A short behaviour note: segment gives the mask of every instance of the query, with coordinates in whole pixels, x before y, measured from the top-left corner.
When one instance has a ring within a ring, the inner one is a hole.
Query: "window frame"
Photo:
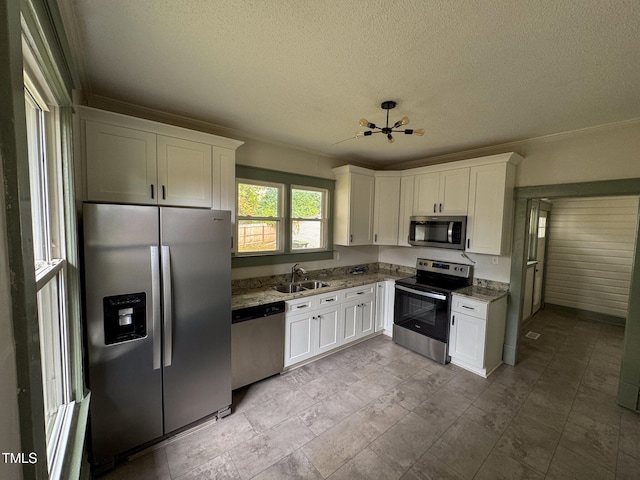
[[[328,243],[328,219],[329,215],[327,210],[328,206],[328,200],[329,194],[327,189],[305,185],[290,184],[289,189],[289,196],[290,214],[288,218],[290,234],[288,239],[290,243],[289,248],[290,252],[295,253],[301,253],[317,251],[326,251]],[[322,215],[319,219],[296,217],[293,216],[293,190],[321,192],[323,194],[321,211]],[[320,223],[321,239],[321,247],[306,249],[296,249],[293,245],[293,230],[295,221],[316,222]]]
[[[236,165],[236,183],[272,183],[284,185],[284,219],[283,223],[284,231],[284,249],[279,252],[267,252],[252,254],[234,252],[232,262],[233,268],[296,262],[303,262],[333,259],[334,254],[333,245],[333,198],[335,187],[335,180],[309,176],[243,165]],[[292,223],[291,214],[292,210],[291,199],[293,187],[304,190],[312,190],[325,191],[324,226],[325,246],[321,248],[307,249],[292,249]],[[236,221],[234,232],[235,239],[238,240],[238,222]],[[236,187],[235,201],[237,212],[238,192]],[[246,217],[237,216],[238,220]]]
[[[28,226],[23,235],[29,237],[22,259],[24,269],[33,271],[33,284],[26,299],[26,308],[34,313],[28,328],[31,333],[25,348],[31,352],[30,356],[40,360],[40,365],[30,362],[25,380],[34,387],[28,404],[24,404],[24,410],[32,419],[36,428],[30,430],[33,450],[38,460],[34,466],[38,473],[52,479],[77,477],[83,468],[83,454],[90,395],[84,386],[82,347],[78,233],[77,229],[73,158],[74,151],[72,102],[64,80],[60,76],[57,62],[50,57],[49,44],[38,23],[39,12],[30,9],[21,12],[23,21],[22,38],[22,77],[24,86],[23,103],[26,112],[28,101],[41,112],[40,130],[36,132],[27,127],[25,114],[24,139],[35,134],[45,138],[37,156],[43,156],[43,168],[39,170],[45,178],[47,192],[45,204],[48,208],[45,222],[37,222],[45,226],[47,241],[43,256],[36,262],[33,246],[33,213],[29,202],[25,202],[20,209]],[[47,399],[45,372],[41,366],[48,360],[42,344],[49,340],[61,344],[59,350],[62,369],[56,372],[63,396],[49,422],[46,417]],[[52,290],[45,294],[52,301],[47,308],[59,319],[57,335],[47,339],[41,324],[42,298],[41,292],[50,286]],[[23,196],[31,197],[31,161],[27,158],[20,174],[26,181]],[[23,153],[29,157],[29,140]]]
[[[238,241],[239,248],[239,230],[241,221],[259,221],[276,222],[276,250],[262,250],[242,252],[237,251],[237,255],[242,256],[269,255],[285,253],[286,243],[286,238],[285,227],[286,219],[285,212],[287,211],[286,206],[285,184],[280,183],[236,178],[236,228],[235,234]],[[244,216],[239,214],[238,202],[239,186],[241,184],[267,187],[277,189],[278,193],[278,209],[277,216],[269,216],[265,217],[255,216]]]

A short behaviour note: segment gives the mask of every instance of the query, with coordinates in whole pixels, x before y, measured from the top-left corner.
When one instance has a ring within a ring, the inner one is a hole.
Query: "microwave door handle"
[[[452,220],[449,224],[447,232],[447,239],[449,244],[452,244],[453,242],[453,233],[454,223]]]
[[[445,300],[447,299],[446,295],[429,292],[424,292],[415,290],[405,287],[397,285],[394,287],[398,290],[406,291],[406,292],[420,296],[441,300]]]

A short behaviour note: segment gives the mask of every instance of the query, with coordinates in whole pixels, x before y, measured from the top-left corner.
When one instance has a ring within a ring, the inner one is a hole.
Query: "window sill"
[[[244,255],[232,257],[232,267],[237,268],[281,264],[286,263],[305,262],[321,260],[328,260],[333,259],[334,254],[333,250],[328,250],[320,251],[316,250],[314,251],[271,254],[253,255]]]
[[[59,465],[50,474],[50,479],[80,479],[83,468],[82,463],[84,459],[85,447],[90,397],[90,392],[81,400],[75,402],[68,430],[62,434],[66,436],[64,444],[60,446],[56,452],[56,457],[54,460],[54,466]]]

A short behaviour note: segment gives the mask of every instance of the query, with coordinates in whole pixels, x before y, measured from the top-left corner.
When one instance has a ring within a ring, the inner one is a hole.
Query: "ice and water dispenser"
[[[106,297],[103,300],[105,344],[109,345],[145,337],[146,335],[146,293],[134,293],[129,294]]]

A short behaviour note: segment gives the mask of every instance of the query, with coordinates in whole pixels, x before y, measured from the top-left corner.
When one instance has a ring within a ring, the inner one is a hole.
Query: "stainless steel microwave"
[[[412,216],[410,219],[409,244],[419,246],[446,248],[460,250],[464,250],[466,235],[466,216]]]

